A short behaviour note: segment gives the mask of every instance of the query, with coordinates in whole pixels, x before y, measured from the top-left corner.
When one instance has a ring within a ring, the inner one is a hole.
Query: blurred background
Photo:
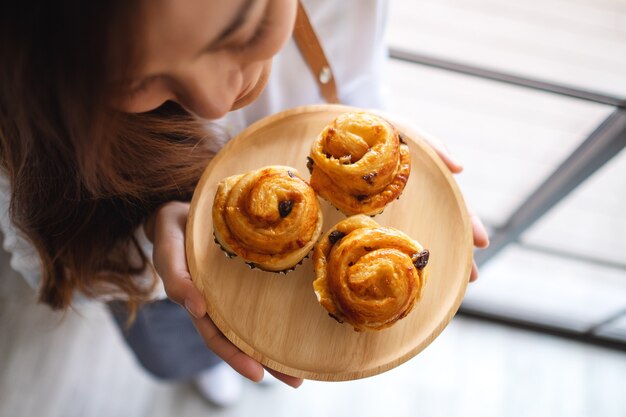
[[[444,141],[466,168],[457,179],[469,203],[485,222],[491,233],[491,249],[475,254],[481,266],[481,279],[470,286],[460,312],[439,338],[417,357],[385,374],[354,382],[326,383],[307,381],[298,391],[282,386],[263,387],[247,384],[244,402],[225,411],[210,407],[189,384],[168,384],[151,379],[134,361],[105,310],[98,303],[59,316],[36,304],[32,292],[18,279],[0,280],[0,416],[7,416],[293,416],[509,416],[626,416],[626,150],[626,0],[392,0],[389,21],[390,62],[388,72],[390,110],[409,119]],[[2,277],[11,274],[6,256],[2,253]]]

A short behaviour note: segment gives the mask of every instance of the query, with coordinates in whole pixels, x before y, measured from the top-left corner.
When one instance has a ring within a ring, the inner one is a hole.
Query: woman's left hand
[[[145,224],[146,235],[154,243],[153,256],[153,261],[155,269],[163,281],[166,292],[169,298],[187,309],[194,325],[204,341],[207,347],[243,376],[253,381],[258,382],[263,378],[264,370],[261,364],[241,351],[222,334],[207,314],[206,304],[203,297],[191,280],[187,265],[185,253],[185,229],[189,208],[189,203],[173,201],[163,204],[149,218]],[[274,370],[266,369],[278,379],[295,388],[302,384],[302,379],[283,374]]]
[[[454,174],[462,173],[463,167],[450,153],[446,147],[441,141],[425,132],[415,129],[411,123],[407,123],[399,118],[379,111],[374,111],[390,121],[401,131],[405,133],[409,136],[420,137],[434,150],[450,171]],[[489,238],[485,227],[480,219],[468,204],[468,209],[472,223],[473,239],[474,246],[481,249],[488,247],[489,243]],[[478,278],[478,268],[474,261],[473,263],[469,279],[470,283],[474,281]]]
[[[453,174],[458,174],[462,172],[463,167],[450,153],[442,142],[431,136],[422,132],[420,135],[433,149]],[[475,213],[472,208],[468,206],[468,210],[471,218],[473,233],[473,238],[474,246],[481,249],[488,247],[489,243],[489,239],[487,231],[479,217]],[[472,282],[478,278],[478,269],[476,263],[473,262],[471,273],[469,281]]]

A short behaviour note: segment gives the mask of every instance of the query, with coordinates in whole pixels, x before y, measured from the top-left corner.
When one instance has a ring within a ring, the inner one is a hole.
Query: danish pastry
[[[320,304],[340,323],[344,322],[353,326],[356,331],[377,330],[389,327],[407,315],[421,296],[423,288],[427,279],[429,252],[417,242],[398,230],[383,227],[367,216],[363,215],[356,215],[339,222],[323,236],[313,252],[313,263],[316,275],[313,285]]]
[[[400,196],[408,180],[410,172],[410,154],[408,146],[404,143],[395,127],[380,117],[366,112],[349,112],[339,116],[321,132],[312,145],[308,166],[311,173],[311,185],[316,192],[348,216],[358,214],[376,215],[382,212],[387,204]]]
[[[232,176],[222,180],[218,186],[212,210],[215,240],[229,256],[241,256],[250,266],[273,272],[286,272],[293,268],[307,256],[321,234],[323,220],[316,194],[306,181],[301,178],[297,170],[284,166],[268,166],[245,174]]]

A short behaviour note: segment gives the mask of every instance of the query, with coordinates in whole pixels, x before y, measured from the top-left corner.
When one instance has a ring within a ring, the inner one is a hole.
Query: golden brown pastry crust
[[[294,168],[282,166],[268,166],[248,173],[229,177],[220,182],[215,197],[212,213],[215,238],[226,252],[240,256],[251,265],[269,271],[279,272],[289,270],[299,263],[309,252],[320,236],[323,222],[322,214],[314,191]]]
[[[313,282],[314,289],[321,304],[336,321],[350,323],[356,331],[379,330],[391,326],[410,312],[421,295],[428,273],[428,252],[417,242],[398,230],[382,227],[372,219],[364,215],[356,215],[341,221],[325,234],[313,251],[313,262],[317,279]]]
[[[386,205],[400,196],[408,180],[410,172],[410,152],[408,146],[400,140],[399,132],[393,126],[378,116],[364,112],[349,112],[339,116],[321,132],[313,144],[310,156],[313,164],[308,166],[311,170],[311,185],[319,195],[330,202],[346,215],[363,214],[374,215],[382,212]]]

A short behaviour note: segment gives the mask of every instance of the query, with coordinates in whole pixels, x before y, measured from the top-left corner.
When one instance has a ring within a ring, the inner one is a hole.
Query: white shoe
[[[243,393],[243,378],[225,362],[222,362],[201,373],[195,379],[195,383],[203,397],[213,404],[220,407],[227,407],[235,405],[242,397]]]

